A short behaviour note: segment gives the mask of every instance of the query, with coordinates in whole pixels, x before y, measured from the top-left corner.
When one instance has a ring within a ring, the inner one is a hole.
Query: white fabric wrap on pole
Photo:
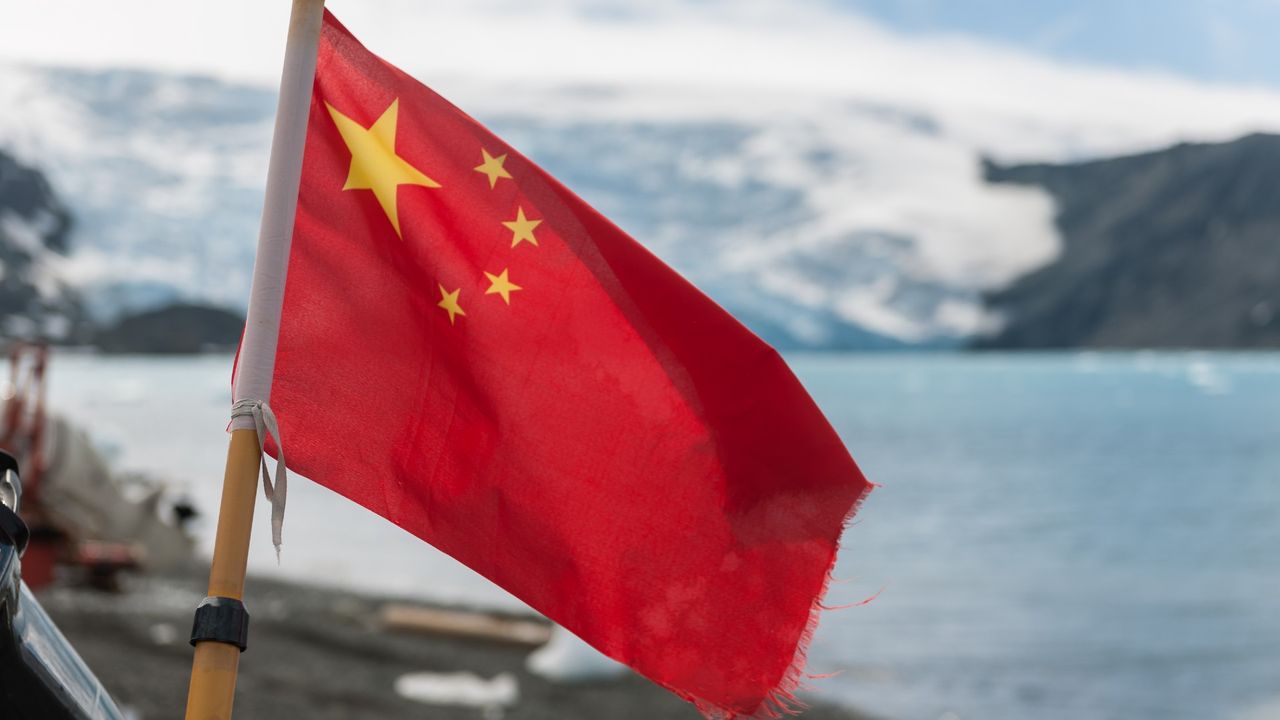
[[[260,401],[248,399],[235,402],[232,409],[232,422],[240,418],[250,418],[255,428],[261,453],[260,463],[264,494],[272,506],[271,520],[272,540],[279,561],[282,538],[283,519],[287,493],[287,468],[277,420],[268,404]],[[265,444],[268,437],[274,438],[277,446],[276,473],[276,481],[274,485],[268,468]]]
[[[261,445],[265,445],[266,418],[273,427],[276,421],[267,403],[270,397],[292,235],[298,197],[320,35],[323,20],[324,0],[293,0],[269,165],[262,219],[245,330],[234,380],[232,430],[254,429]],[[273,541],[279,554],[286,481],[279,428],[269,427],[279,450],[276,489],[273,493],[264,462],[264,491],[272,504]]]

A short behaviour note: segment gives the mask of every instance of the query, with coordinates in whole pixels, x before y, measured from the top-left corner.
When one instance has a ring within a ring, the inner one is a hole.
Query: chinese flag
[[[455,106],[368,51],[329,14],[322,32],[271,397],[294,470],[370,509],[471,567],[600,650],[718,717],[764,717],[786,709],[803,674],[804,654],[844,524],[869,486],[842,443],[777,352],[566,188]]]

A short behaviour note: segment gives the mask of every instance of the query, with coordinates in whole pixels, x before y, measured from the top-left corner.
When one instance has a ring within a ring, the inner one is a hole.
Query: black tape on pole
[[[192,646],[204,641],[214,641],[237,646],[242,652],[247,649],[249,622],[249,615],[242,601],[225,597],[206,597],[196,608],[190,642]]]

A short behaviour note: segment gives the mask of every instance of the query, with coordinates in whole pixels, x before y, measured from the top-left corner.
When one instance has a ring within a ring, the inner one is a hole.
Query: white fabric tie
[[[264,401],[250,399],[238,400],[233,404],[231,416],[234,425],[236,418],[249,417],[253,420],[261,452],[261,466],[264,495],[271,504],[271,520],[272,540],[279,563],[282,541],[282,530],[287,492],[287,469],[282,442],[277,420],[269,405]],[[265,443],[268,435],[274,438],[277,447],[276,470],[276,478],[274,486],[268,469]]]

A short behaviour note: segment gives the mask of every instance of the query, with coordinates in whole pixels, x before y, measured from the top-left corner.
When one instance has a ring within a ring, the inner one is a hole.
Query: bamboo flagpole
[[[245,330],[234,385],[235,405],[258,404],[256,418],[237,414],[233,419],[207,597],[197,610],[193,638],[195,648],[186,713],[187,720],[227,720],[231,718],[239,657],[247,638],[247,617],[242,605],[246,565],[261,457],[261,407],[270,397],[280,318],[293,227],[325,0],[293,0],[268,172],[265,199]],[[273,508],[273,534],[277,542],[285,489],[282,482],[276,489],[279,499]]]

